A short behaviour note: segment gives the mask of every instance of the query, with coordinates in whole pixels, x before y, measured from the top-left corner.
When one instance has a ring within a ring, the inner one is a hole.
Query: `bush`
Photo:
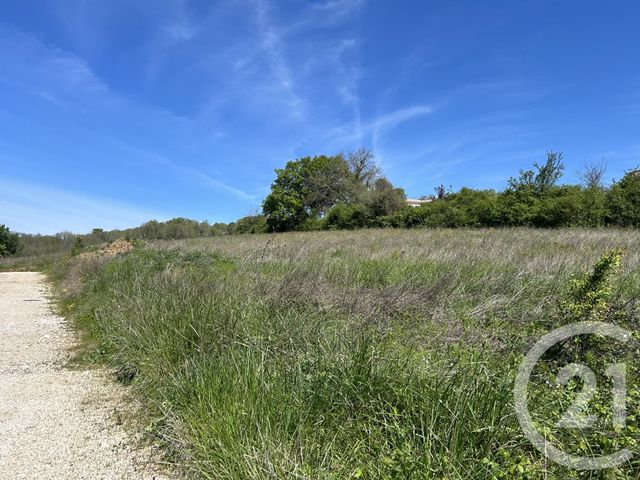
[[[306,219],[304,223],[297,229],[300,231],[316,231],[321,230],[325,228],[325,224],[324,219],[316,217],[311,217]]]
[[[531,212],[532,226],[540,227],[553,228],[564,227],[578,224],[582,205],[582,191],[580,187],[571,186],[555,188],[550,192],[541,197],[536,206],[536,210]]]
[[[522,192],[518,191],[506,190],[500,194],[498,200],[499,222],[501,226],[506,226],[510,227],[519,226],[533,226],[535,223],[534,219],[539,206],[540,201],[534,194],[527,191]]]
[[[494,190],[475,190],[467,188],[463,188],[457,193],[449,196],[446,200],[453,202],[463,213],[464,226],[468,227],[485,226],[494,226],[499,224],[498,196]]]
[[[4,224],[0,224],[0,256],[13,255],[20,253],[22,249],[22,245],[21,240],[18,234],[10,231]]]
[[[406,207],[395,214],[384,218],[384,223],[378,226],[389,226],[410,228],[415,227],[445,227],[449,228],[494,226],[499,224],[498,196],[493,190],[480,191],[464,188],[457,193],[451,194],[445,198],[424,204],[419,207]]]
[[[593,187],[582,190],[580,212],[574,225],[586,227],[600,227],[605,225],[607,216],[607,193],[605,189],[598,187]]]
[[[395,227],[402,228],[410,228],[424,226],[428,215],[428,211],[425,205],[418,207],[411,207],[407,206],[394,214],[385,218],[385,222]]]
[[[352,229],[366,227],[368,218],[367,211],[365,205],[355,204],[351,205],[343,204],[336,204],[327,214],[325,220],[325,227],[329,229]]]
[[[386,178],[382,177],[376,181],[373,188],[366,197],[365,203],[368,209],[370,217],[377,217],[390,215],[400,210],[406,206],[404,189],[395,188]]]
[[[640,227],[640,170],[635,170],[626,173],[623,179],[613,185],[608,195],[609,221],[613,224],[619,226],[625,226]]]
[[[252,234],[257,233],[263,233],[267,231],[267,221],[265,215],[251,215],[243,217],[233,224],[232,233],[239,234],[244,234],[248,233]]]

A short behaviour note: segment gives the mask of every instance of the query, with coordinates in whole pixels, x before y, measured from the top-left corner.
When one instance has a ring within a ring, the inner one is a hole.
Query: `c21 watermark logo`
[[[583,457],[568,453],[550,443],[547,439],[535,426],[528,407],[528,385],[534,368],[548,350],[559,343],[579,335],[598,335],[614,339],[625,344],[632,337],[629,331],[615,325],[599,322],[579,322],[559,328],[547,334],[531,348],[520,365],[514,388],[515,409],[520,426],[531,443],[548,458],[566,467],[577,470],[595,470],[615,467],[627,462],[633,457],[633,453],[627,447],[610,454],[591,457]],[[556,424],[556,428],[588,428],[594,424],[596,417],[583,414],[597,388],[596,376],[590,368],[583,364],[572,363],[559,370],[556,380],[559,385],[565,385],[573,376],[582,378],[583,386],[573,403]],[[613,427],[623,428],[626,420],[626,364],[612,363],[607,365],[605,374],[612,380],[612,417]]]

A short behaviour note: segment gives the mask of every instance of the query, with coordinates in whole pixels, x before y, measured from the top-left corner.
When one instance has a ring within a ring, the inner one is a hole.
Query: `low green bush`
[[[351,229],[362,228],[367,225],[368,217],[367,210],[364,205],[357,204],[349,205],[340,203],[331,208],[324,219],[323,224],[327,229]]]
[[[2,224],[0,224],[0,257],[5,256],[11,255],[15,255],[21,252],[22,248],[22,243],[19,235],[10,231],[9,228]]]

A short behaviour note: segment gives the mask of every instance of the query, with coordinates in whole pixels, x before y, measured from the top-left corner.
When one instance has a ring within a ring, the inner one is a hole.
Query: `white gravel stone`
[[[169,479],[169,474],[161,471],[153,459],[157,457],[151,448],[140,448],[137,443],[118,422],[114,413],[126,404],[124,388],[111,381],[105,371],[100,369],[78,370],[65,367],[75,340],[62,318],[53,314],[48,300],[46,279],[41,273],[0,273],[0,479],[92,479]]]

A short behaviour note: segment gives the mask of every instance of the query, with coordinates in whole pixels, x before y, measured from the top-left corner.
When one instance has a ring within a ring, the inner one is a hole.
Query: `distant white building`
[[[426,203],[431,203],[434,199],[431,197],[427,197],[425,198],[417,199],[413,199],[407,198],[405,203],[409,206],[414,207],[418,207]]]

